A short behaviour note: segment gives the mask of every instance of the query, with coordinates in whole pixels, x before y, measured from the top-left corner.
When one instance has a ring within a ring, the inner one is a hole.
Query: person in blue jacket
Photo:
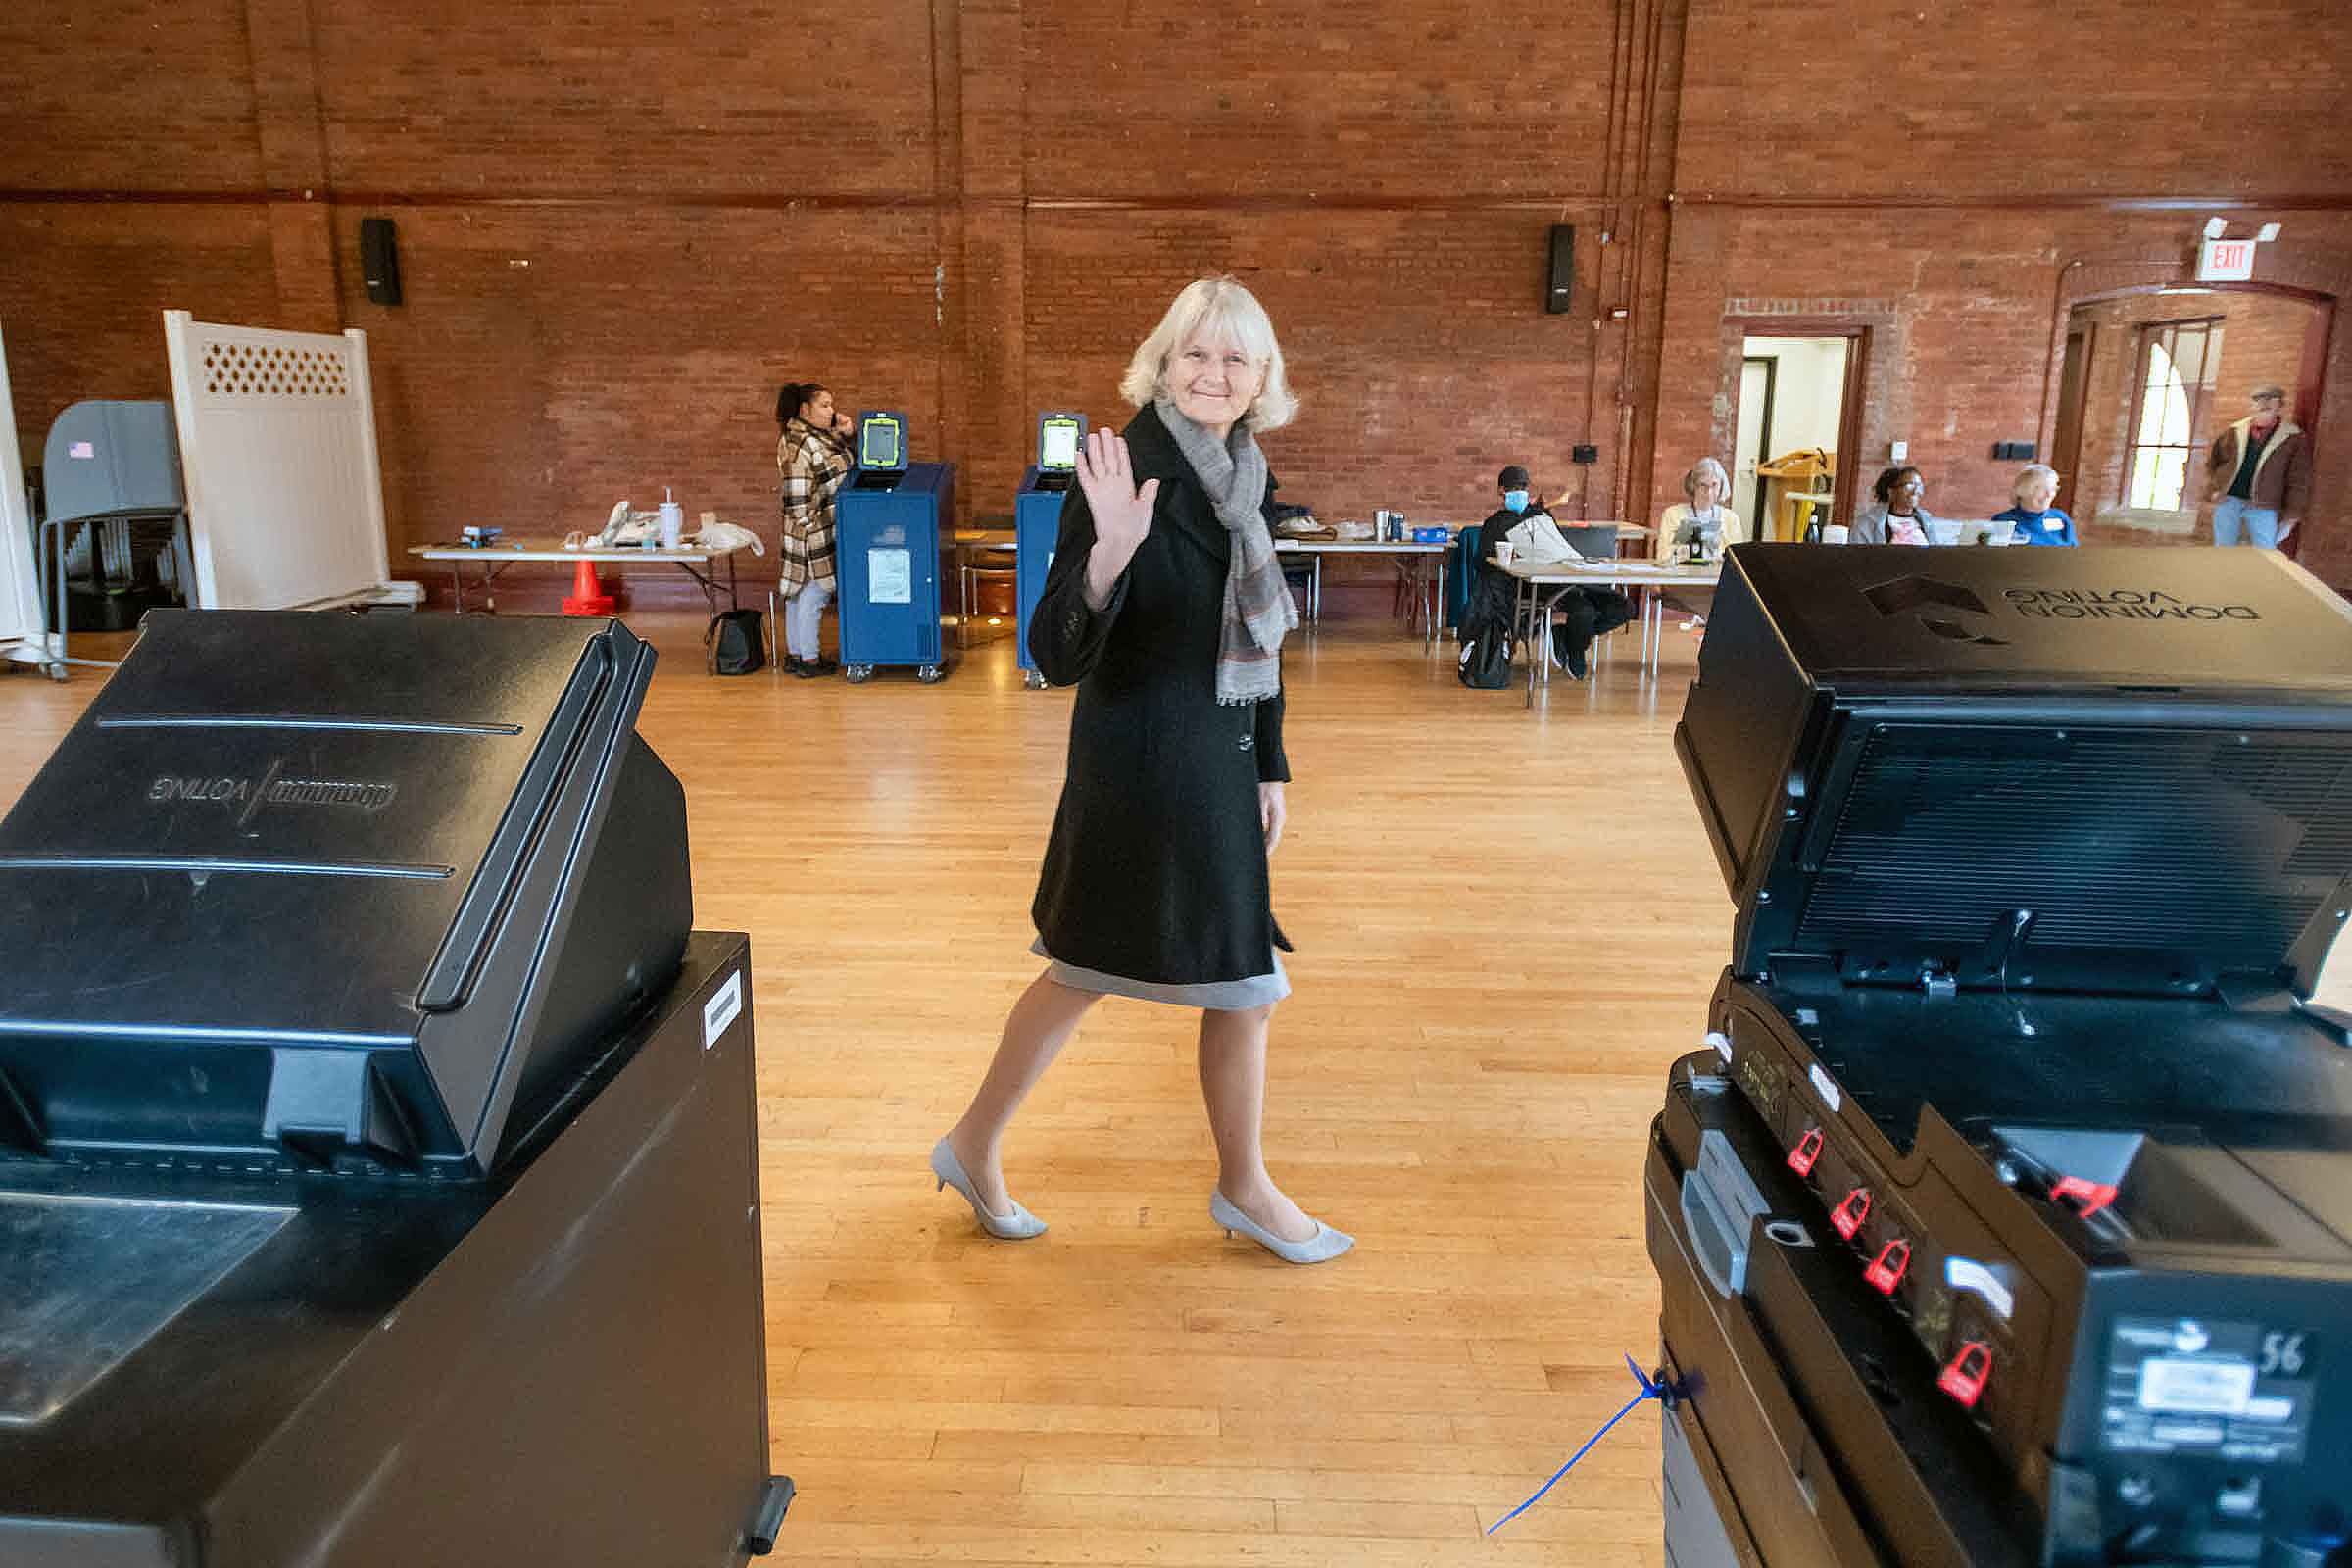
[[[2012,523],[2012,545],[2074,546],[2078,543],[2072,518],[2053,505],[2059,486],[2059,477],[2050,466],[2035,464],[2021,470],[2013,486],[2013,507],[1994,515],[1991,521]]]

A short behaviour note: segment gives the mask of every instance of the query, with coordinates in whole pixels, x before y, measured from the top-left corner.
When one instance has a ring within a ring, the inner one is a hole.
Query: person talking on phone
[[[819,383],[788,383],[779,391],[776,413],[781,432],[777,452],[780,485],[779,591],[785,596],[784,623],[787,670],[804,679],[835,672],[840,665],[820,655],[820,617],[835,592],[835,496],[855,466],[852,444],[854,420],[836,408],[833,394]]]
[[[1011,1241],[1039,1235],[1047,1227],[1009,1195],[1001,1166],[1002,1142],[1016,1108],[1098,1000],[1108,995],[1200,1009],[1199,1071],[1220,1171],[1208,1204],[1213,1222],[1294,1263],[1322,1263],[1348,1250],[1353,1239],[1307,1215],[1268,1174],[1261,1146],[1268,1025],[1291,985],[1277,952],[1290,947],[1271,910],[1269,861],[1287,823],[1281,644],[1298,619],[1263,514],[1271,484],[1257,437],[1288,422],[1296,407],[1270,318],[1249,290],[1227,277],[1188,284],[1135,353],[1119,390],[1140,411],[1121,433],[1090,431],[1061,514],[1055,554],[1030,623],[1029,650],[1052,685],[1076,685],[1064,784],[1032,907],[1046,968],[1017,1002],[971,1106],[933,1150],[933,1174],[964,1196],[987,1234]]]

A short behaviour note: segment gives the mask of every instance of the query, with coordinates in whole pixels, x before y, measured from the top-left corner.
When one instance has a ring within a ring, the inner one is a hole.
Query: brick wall
[[[793,195],[928,197],[934,192],[931,6],[919,0],[887,0],[858,6],[734,8],[598,0],[552,8],[533,0],[449,0],[407,6],[379,3],[315,7],[320,122],[335,184],[359,191],[509,196],[533,192],[643,197],[646,211],[615,221],[640,227],[662,204],[684,198]]]
[[[25,440],[73,396],[164,390],[158,312],[370,332],[394,550],[477,519],[556,532],[674,484],[687,507],[768,523],[775,384],[788,374],[826,378],[849,404],[908,409],[918,455],[956,458],[967,515],[1005,512],[1041,407],[1116,418],[1116,370],[1182,280],[1225,269],[1249,278],[1271,306],[1306,405],[1268,445],[1289,494],[1333,514],[1480,515],[1501,461],[1525,461],[1570,514],[1651,516],[1700,452],[1729,453],[1740,319],[1835,318],[1872,328],[1860,470],[1908,439],[1939,512],[1981,514],[2006,499],[1994,439],[2047,439],[2064,304],[2088,291],[2174,280],[2202,214],[2107,210],[2106,198],[2265,194],[2289,231],[2262,266],[2329,292],[2352,283],[2352,147],[2332,133],[2349,30],[2318,25],[2306,0],[2221,0],[2210,24],[2157,36],[2120,0],[2050,10],[2034,0],[1825,14],[1779,0],[1502,0],[1473,16],[1424,0],[1270,0],[1218,12],[1149,0],[1107,14],[1070,0],[897,0],[854,11],[718,13],[661,0],[592,0],[555,15],[517,0],[415,5],[30,0],[0,25],[26,91],[0,157],[0,301]],[[2352,483],[2352,365],[2339,332],[2321,416],[2323,498]],[[407,305],[368,306],[356,273],[357,220],[377,212],[398,221]],[[1567,317],[1541,311],[1546,228],[1578,225],[1578,301]],[[2241,116],[2200,82],[2268,106],[2265,160],[2246,160]],[[2312,549],[2352,581],[2352,531],[2321,517]],[[2051,89],[2048,62],[2096,56],[2102,69]],[[2208,48],[2219,34],[2295,39],[2270,53]],[[57,201],[65,191],[107,191],[143,200]]]
[[[913,421],[915,457],[939,458],[939,340],[927,250],[928,213],[664,209],[632,226],[593,209],[527,209],[406,208],[397,215],[406,301],[399,309],[368,305],[357,283],[344,302],[350,321],[368,332],[393,547],[451,537],[463,522],[525,519],[536,533],[598,525],[617,499],[649,509],[670,485],[691,518],[706,509],[764,530],[774,524],[775,388],[787,378],[825,381],[845,406],[903,408]],[[337,244],[354,248],[359,213],[339,213]]]
[[[0,12],[0,59],[10,61],[6,134],[0,134],[0,188],[19,190],[250,191],[264,180],[245,5],[239,0],[91,0],[87,4],[22,0]],[[1,276],[20,271],[12,256],[0,261]]]
[[[1244,7],[1202,7],[1184,0],[1142,0],[1112,11],[1078,0],[1033,0],[1022,7],[1028,101],[1026,178],[1031,194],[1099,197],[1272,194],[1286,201],[1501,195],[1544,197],[1601,188],[1607,132],[1613,8],[1596,0],[1494,0],[1475,9],[1390,0],[1265,0]]]
[[[1980,517],[2005,506],[2011,466],[1989,457],[1994,440],[2034,439],[2043,394],[2054,235],[2048,222],[2023,225],[1975,213],[1922,213],[1896,218],[1833,211],[1794,214],[1699,208],[1677,214],[1658,411],[1659,458],[1652,485],[1664,497],[1697,457],[1713,454],[1729,465],[1736,429],[1738,371],[1742,337],[1752,321],[1789,315],[1867,325],[1871,335],[1862,359],[1863,414],[1858,449],[1847,457],[1866,504],[1870,480],[1890,461],[1890,443],[1907,442],[1907,462],[1921,468],[1932,513]]]
[[[1683,191],[1794,197],[1965,196],[1999,203],[2059,194],[2341,192],[2352,185],[2352,141],[2341,128],[2347,46],[2341,16],[2314,0],[2211,0],[2192,9],[2151,8],[2139,0],[1934,0],[1824,6],[1809,0],[1691,0],[1676,183]]]
[[[183,206],[0,203],[0,324],[6,331],[15,412],[25,463],[37,464],[49,422],[69,404],[87,398],[168,399],[171,395],[162,318],[164,309],[188,309],[203,318],[237,320],[269,316],[276,302],[267,212],[259,206]]]
[[[2246,395],[2253,387],[2273,382],[2286,389],[2289,416],[2299,418],[2307,396],[2318,389],[2303,385],[2306,352],[2310,331],[2321,310],[2307,302],[2231,294],[2229,326],[2220,372],[2220,390],[2231,418],[2248,414]]]
[[[1494,472],[1507,461],[1525,463],[1544,491],[1575,498],[1578,475],[1568,449],[1586,430],[1594,336],[1589,319],[1542,314],[1546,216],[1497,215],[1474,226],[1443,214],[1343,214],[1308,217],[1157,213],[1147,215],[1055,215],[1029,225],[1027,381],[1040,407],[1077,406],[1098,421],[1125,422],[1114,389],[1131,353],[1194,270],[1233,270],[1260,296],[1275,323],[1301,407],[1295,423],[1266,437],[1266,449],[1286,498],[1315,506],[1321,515],[1368,517],[1380,506],[1433,520],[1474,521],[1493,509]],[[1442,318],[1431,309],[1441,299],[1454,304]]]

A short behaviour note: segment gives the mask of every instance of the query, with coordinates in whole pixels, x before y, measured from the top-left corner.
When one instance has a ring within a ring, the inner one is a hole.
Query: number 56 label
[[[2271,1331],[2264,1334],[2261,1344],[2258,1364],[2259,1375],[2265,1378],[2301,1378],[2309,1375],[2313,1354],[2311,1336],[2303,1332]]]

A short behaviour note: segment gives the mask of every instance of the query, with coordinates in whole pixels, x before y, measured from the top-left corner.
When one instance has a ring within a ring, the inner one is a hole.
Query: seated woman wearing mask
[[[1729,494],[1729,479],[1723,466],[1713,457],[1703,457],[1684,475],[1683,486],[1688,501],[1668,507],[1662,515],[1654,545],[1654,558],[1662,562],[1687,562],[1693,542],[1699,546],[1706,561],[1719,560],[1725,547],[1744,540],[1747,535],[1739,515],[1724,504]]]
[[[1847,542],[1853,544],[1929,545],[1932,541],[1928,526],[1934,519],[1923,504],[1924,480],[1916,467],[1903,466],[1886,468],[1874,483],[1875,505],[1861,510],[1851,525]]]

